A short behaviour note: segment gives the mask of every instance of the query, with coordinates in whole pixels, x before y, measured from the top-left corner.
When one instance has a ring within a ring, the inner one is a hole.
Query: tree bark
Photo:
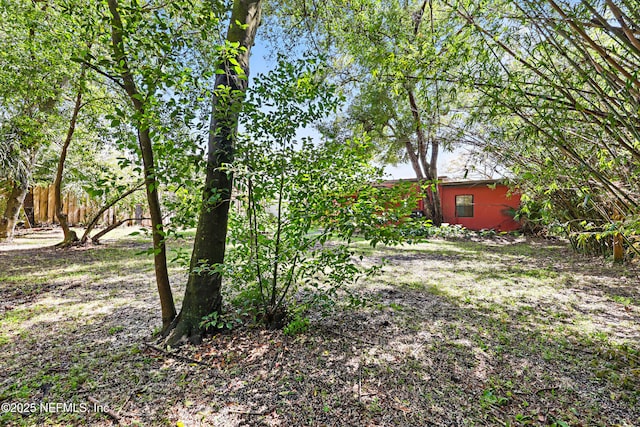
[[[419,181],[423,181],[424,177],[419,161],[411,141],[407,140],[405,143],[405,147],[413,169],[415,174]]]
[[[28,184],[26,179],[22,179],[22,180],[14,182],[13,186],[8,198],[5,211],[2,217],[0,217],[0,240],[12,241],[14,236],[15,228],[18,218],[20,209],[28,192]]]
[[[443,218],[437,183],[438,175],[437,162],[439,151],[439,143],[433,138],[427,140],[424,130],[419,107],[414,93],[412,87],[406,86],[407,93],[411,110],[415,125],[415,131],[417,142],[417,156],[415,153],[411,156],[412,150],[407,147],[415,171],[421,171],[416,175],[422,187],[422,177],[425,176],[430,186],[429,190],[425,192],[423,199],[425,203],[425,216],[433,221],[433,225],[440,225]],[[431,148],[431,158],[427,162],[427,155]]]
[[[124,224],[125,223],[133,220],[136,218],[127,218],[122,220],[116,221],[112,224],[99,232],[95,235],[91,237],[92,243],[96,245],[100,243],[100,239],[110,232]],[[150,219],[148,218],[142,218],[145,219]]]
[[[141,182],[134,187],[123,193],[105,204],[93,217],[87,226],[80,241],[81,244],[85,244],[89,237],[90,233],[96,225],[105,212],[106,212],[117,203],[135,192],[141,189],[145,182]]]
[[[223,167],[232,162],[238,125],[238,118],[248,83],[250,52],[261,17],[261,0],[235,0],[227,34],[227,41],[239,43],[245,50],[239,50],[235,58],[245,75],[239,75],[227,58],[222,65],[224,73],[216,76],[208,147],[207,170],[203,198],[190,266],[190,271],[181,312],[175,322],[175,327],[167,338],[166,344],[173,346],[178,345],[188,340],[194,343],[200,343],[203,332],[199,324],[203,317],[213,312],[220,312],[222,303],[221,288],[222,275],[215,271],[215,267],[224,262],[229,207],[232,188],[232,174]]]
[[[108,4],[111,15],[112,32],[111,36],[115,62],[120,70],[123,86],[132,103],[137,116],[138,141],[142,156],[146,191],[152,225],[152,236],[154,248],[154,260],[156,281],[161,303],[163,330],[167,330],[176,316],[176,312],[168,275],[166,255],[165,236],[158,192],[158,183],[156,177],[152,144],[150,133],[149,124],[145,122],[146,113],[146,106],[144,102],[144,96],[140,93],[128,64],[123,37],[124,28],[120,15],[117,0],[108,0]]]
[[[438,179],[438,170],[437,165],[439,154],[439,141],[432,135],[430,140],[431,150],[431,158],[429,164],[430,169],[429,173],[433,182],[431,194],[432,194],[432,199],[433,215],[432,220],[435,225],[441,225],[443,221],[443,216],[440,195],[440,191]]]
[[[63,143],[61,152],[57,167],[56,178],[54,182],[55,202],[55,212],[64,234],[63,241],[56,246],[60,247],[64,247],[78,241],[78,237],[75,231],[71,230],[68,224],[68,216],[64,213],[63,208],[61,194],[62,181],[67,153],[75,131],[78,115],[81,108],[82,94],[82,87],[80,87],[77,94],[72,115],[66,137]],[[84,78],[84,68],[81,74],[80,79],[81,85]]]

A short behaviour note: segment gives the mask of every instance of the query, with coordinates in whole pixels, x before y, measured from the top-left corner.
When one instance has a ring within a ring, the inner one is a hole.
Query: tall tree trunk
[[[73,137],[75,131],[78,115],[81,108],[82,94],[82,87],[80,87],[77,94],[67,134],[62,146],[61,152],[57,167],[56,178],[54,182],[55,204],[55,212],[64,234],[63,241],[56,246],[67,246],[78,241],[78,237],[75,231],[70,229],[68,223],[68,216],[63,211],[61,191],[63,175],[68,149]],[[80,85],[84,79],[84,68],[80,77]]]
[[[13,187],[8,197],[5,211],[2,217],[0,217],[0,241],[5,240],[10,241],[13,239],[15,227],[18,219],[20,209],[28,192],[28,179],[21,179],[20,181],[16,181],[13,183]]]
[[[413,89],[407,84],[406,89],[411,110],[415,125],[415,131],[417,143],[417,153],[410,156],[415,171],[420,169],[421,173],[416,174],[421,186],[423,185],[422,176],[426,177],[428,188],[425,192],[423,199],[425,202],[425,210],[424,214],[436,225],[441,225],[443,216],[442,212],[438,185],[437,181],[438,177],[437,162],[439,151],[439,143],[433,138],[427,139],[425,133],[421,114]],[[427,161],[427,155],[431,149],[431,158]]]
[[[166,341],[166,345],[175,345],[183,342],[187,339],[194,343],[200,343],[203,331],[200,326],[202,317],[213,312],[220,312],[222,300],[221,291],[222,275],[214,270],[216,266],[224,261],[229,206],[232,188],[232,174],[222,166],[232,163],[238,124],[238,117],[248,83],[250,52],[261,17],[261,0],[235,0],[227,35],[227,41],[239,43],[243,50],[239,50],[235,58],[245,74],[240,76],[226,57],[222,65],[224,73],[216,76],[208,147],[207,170],[201,210],[191,260],[190,271],[181,312],[176,320],[176,324]]]
[[[155,177],[153,154],[150,135],[148,129],[143,129],[139,131],[139,140],[142,151],[145,176],[145,185],[152,226],[152,237],[154,248],[154,260],[156,279],[158,289],[161,303],[162,315],[163,329],[168,329],[176,316],[176,310],[169,281],[166,254],[165,236],[160,202],[157,189],[158,187]]]
[[[443,221],[443,216],[440,195],[440,191],[438,179],[438,170],[437,165],[439,153],[439,142],[432,134],[430,139],[431,151],[431,158],[429,164],[430,169],[429,174],[434,182],[432,185],[432,199],[433,215],[432,220],[435,225],[441,225]]]
[[[443,217],[438,184],[438,173],[437,164],[439,153],[439,143],[433,136],[432,132],[429,132],[431,138],[426,138],[420,110],[416,100],[413,88],[407,85],[406,88],[412,113],[415,123],[415,129],[418,145],[418,157],[423,173],[417,176],[420,181],[423,174],[429,182],[429,191],[426,191],[424,196],[425,206],[425,210],[429,209],[428,216],[435,225],[441,225],[443,221]],[[430,28],[432,35],[434,34],[433,19],[433,9],[432,0],[424,0],[420,8],[418,13],[413,15],[414,23],[414,37],[418,35],[419,29],[424,17],[427,5],[429,5],[429,17],[431,26]],[[431,158],[427,162],[427,154],[430,148],[431,152]],[[437,80],[436,82],[436,98],[438,93]],[[431,41],[436,44],[435,38]]]
[[[145,178],[145,184],[152,225],[152,236],[154,248],[154,260],[156,281],[160,299],[162,314],[163,330],[167,330],[176,316],[176,312],[168,275],[163,223],[154,163],[152,143],[149,126],[146,122],[146,108],[143,95],[139,92],[128,64],[123,37],[124,28],[119,12],[117,0],[107,0],[112,19],[112,45],[116,63],[121,71],[121,75],[123,86],[132,103],[138,119],[137,125],[139,146],[141,151]]]
[[[416,176],[419,181],[424,180],[424,175],[421,168],[418,158],[413,145],[408,139],[405,143],[405,147],[413,169]]]

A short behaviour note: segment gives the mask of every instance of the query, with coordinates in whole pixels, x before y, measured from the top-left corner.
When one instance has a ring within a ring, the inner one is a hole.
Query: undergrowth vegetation
[[[638,271],[631,267],[576,255],[567,243],[506,235],[483,238],[434,239],[396,246],[354,241],[349,246],[362,268],[383,264],[380,274],[349,285],[349,293],[367,301],[367,305],[352,305],[347,295],[339,292],[330,312],[314,306],[291,317],[283,330],[265,330],[243,315],[229,288],[227,312],[203,320],[223,332],[206,338],[201,346],[187,346],[176,352],[157,348],[150,339],[156,327],[153,265],[147,254],[148,238],[122,236],[90,250],[71,249],[63,261],[54,249],[21,244],[21,239],[0,251],[0,356],[4,362],[0,377],[1,403],[66,402],[91,405],[92,400],[111,409],[112,415],[98,411],[55,413],[2,413],[0,420],[4,425],[114,425],[116,415],[124,425],[302,425],[309,424],[400,425],[557,425],[631,426],[640,424],[640,294],[637,287]],[[184,268],[173,266],[170,273],[176,284],[184,277]],[[33,269],[23,270],[19,261],[29,259]],[[190,238],[178,244],[187,248]],[[58,236],[43,242],[56,243]]]

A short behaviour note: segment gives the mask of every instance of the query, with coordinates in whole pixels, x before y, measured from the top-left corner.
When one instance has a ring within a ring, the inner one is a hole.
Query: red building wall
[[[499,183],[491,184],[486,182],[446,183],[440,184],[440,190],[444,222],[452,224],[459,224],[471,230],[492,229],[500,231],[514,231],[520,229],[520,224],[513,220],[513,211],[519,207],[520,201],[520,195],[516,193],[509,194],[509,187]],[[458,217],[456,209],[456,195],[473,195],[473,217]]]

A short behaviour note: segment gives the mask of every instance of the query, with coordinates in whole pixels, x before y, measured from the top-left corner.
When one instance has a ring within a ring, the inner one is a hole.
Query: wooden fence
[[[24,203],[24,211],[32,225],[54,224],[58,222],[55,213],[55,207],[54,184],[47,187],[40,186],[32,188]],[[62,194],[63,211],[67,216],[69,225],[74,226],[86,225],[100,209],[100,205],[86,194],[79,196],[70,193]],[[140,218],[137,221],[133,220],[128,222],[127,225],[133,225],[137,223],[144,225],[149,225],[147,220],[142,220],[144,213],[142,207],[139,205],[134,208],[113,207],[104,212],[99,223],[104,226],[108,226],[120,220],[128,218]]]

